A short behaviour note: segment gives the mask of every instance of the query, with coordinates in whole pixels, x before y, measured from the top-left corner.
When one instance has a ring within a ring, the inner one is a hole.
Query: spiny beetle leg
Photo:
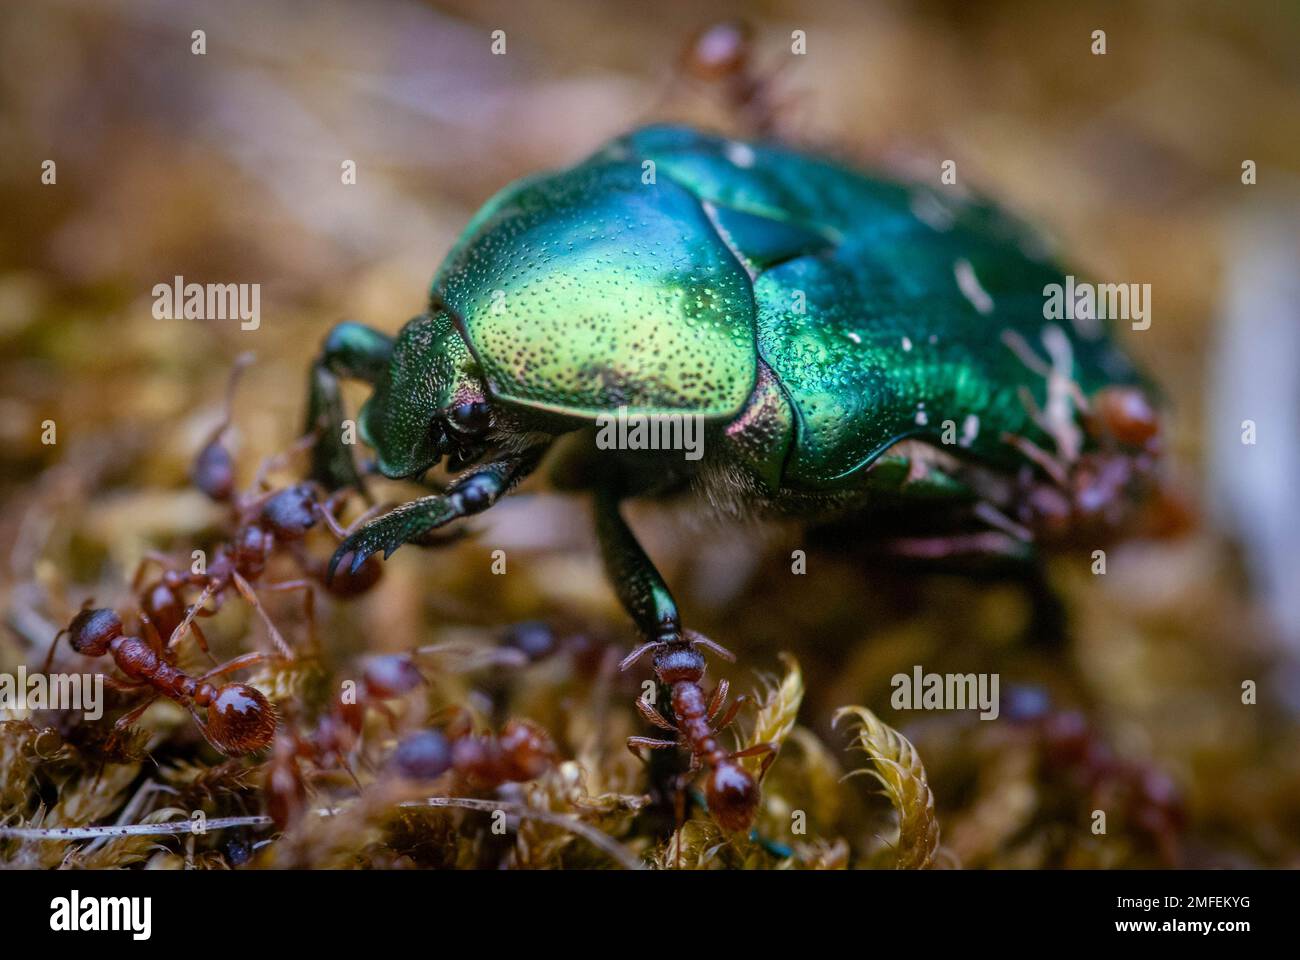
[[[534,469],[546,450],[546,445],[539,445],[473,469],[456,479],[444,494],[436,494],[409,502],[366,524],[346,538],[337,548],[329,563],[327,579],[331,579],[345,556],[351,555],[350,572],[355,573],[370,555],[382,551],[385,559],[405,543],[431,543],[430,533],[452,521],[481,512],[489,508],[515,484]]]

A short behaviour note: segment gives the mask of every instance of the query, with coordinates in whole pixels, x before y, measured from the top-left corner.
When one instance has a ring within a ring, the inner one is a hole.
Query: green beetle
[[[554,478],[561,487],[592,489],[603,558],[621,601],[649,643],[682,643],[682,625],[670,592],[619,513],[622,498],[694,490],[725,515],[794,517],[820,522],[880,509],[901,540],[915,556],[989,552],[1026,556],[1035,540],[1092,525],[1116,526],[1151,474],[1159,424],[1141,377],[1097,321],[1046,319],[1045,288],[1064,279],[1022,228],[987,205],[952,200],[948,192],[872,179],[829,160],[774,144],[731,140],[682,127],[653,126],[620,137],[572,169],[525,178],[505,188],[474,217],[436,275],[428,308],[393,338],[353,323],[333,329],[312,372],[308,427],[319,432],[312,474],[330,488],[361,482],[341,435],[340,376],[375,385],[358,421],[362,440],[375,449],[377,470],[387,477],[419,479],[444,458],[457,477],[438,493],[410,502],[364,525],[340,546],[330,566],[430,540],[437,527],[489,508],[556,446]],[[694,416],[703,431],[704,456],[692,461],[675,452],[600,448],[597,423],[615,412],[634,418]]]

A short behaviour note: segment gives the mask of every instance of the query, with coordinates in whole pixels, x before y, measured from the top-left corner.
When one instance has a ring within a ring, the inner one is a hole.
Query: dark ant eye
[[[450,410],[449,417],[453,429],[460,433],[469,434],[477,434],[485,432],[490,427],[490,409],[487,403],[483,401],[475,401],[456,405]]]

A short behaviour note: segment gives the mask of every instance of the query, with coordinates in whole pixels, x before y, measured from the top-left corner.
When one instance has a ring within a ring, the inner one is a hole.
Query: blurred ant
[[[526,720],[512,720],[506,723],[499,734],[474,734],[468,715],[463,713],[443,732],[432,729],[421,730],[401,739],[394,754],[396,769],[408,780],[433,780],[450,770],[476,789],[491,789],[507,783],[530,781],[540,776],[553,766],[557,752],[550,735],[537,724]]]
[[[339,494],[322,501],[315,486],[304,482],[272,493],[265,477],[291,454],[315,443],[314,435],[301,439],[287,452],[268,458],[260,466],[250,494],[235,493],[233,460],[223,441],[229,429],[235,386],[252,357],[247,353],[237,359],[227,386],[224,416],[197,457],[192,472],[194,483],[214,501],[230,504],[235,515],[236,532],[230,543],[220,545],[212,562],[205,570],[176,570],[170,557],[150,551],[136,569],[131,588],[138,593],[141,610],[155,622],[162,633],[171,634],[186,614],[185,589],[189,587],[207,588],[215,607],[198,611],[197,617],[213,616],[233,587],[260,616],[279,655],[292,659],[292,651],[266,613],[252,585],[260,581],[277,546],[287,546],[306,577],[261,584],[261,589],[274,592],[302,592],[311,645],[315,645],[314,589],[323,584],[332,594],[345,597],[365,592],[378,581],[383,568],[376,558],[370,558],[353,573],[348,563],[343,574],[326,583],[324,561],[311,558],[302,545],[307,534],[321,520],[340,541],[351,531],[338,523]],[[151,563],[163,568],[157,579],[143,586],[144,572]],[[196,622],[191,625],[200,647],[208,654],[207,640]]]
[[[1178,863],[1179,836],[1187,821],[1184,800],[1176,784],[1165,774],[1157,769],[1118,757],[1088,721],[1084,714],[1076,710],[1054,708],[1046,694],[1036,688],[1015,688],[1010,693],[1007,715],[1011,723],[1029,732],[1041,756],[1049,768],[1083,788],[1093,806],[1105,806],[1107,798],[1115,798],[1124,803],[1135,826],[1149,837],[1162,860],[1170,866]]]
[[[360,791],[361,785],[352,768],[350,759],[363,731],[366,709],[372,706],[385,715],[391,727],[396,730],[397,720],[384,702],[408,694],[426,680],[415,664],[415,655],[392,654],[369,657],[364,668],[359,689],[342,691],[335,699],[332,710],[323,714],[310,732],[303,734],[287,723],[277,736],[273,753],[268,764],[265,788],[267,811],[277,826],[284,830],[297,819],[306,803],[306,781],[300,764],[305,761],[322,770],[343,769]]]
[[[777,134],[779,105],[774,94],[776,70],[763,73],[755,70],[753,64],[753,30],[749,23],[739,19],[716,23],[701,30],[688,42],[679,59],[679,69],[694,80],[720,84],[727,103],[737,113],[746,118],[747,123],[760,138]]]
[[[697,646],[705,647],[730,662],[735,656],[721,646],[693,631],[685,630],[681,640],[647,642],[636,649],[623,660],[619,667],[625,670],[653,649],[653,667],[659,683],[670,690],[672,713],[677,723],[670,722],[639,696],[636,701],[638,711],[650,724],[678,735],[672,740],[634,736],[627,739],[628,748],[639,757],[638,748],[663,749],[685,746],[691,753],[691,766],[685,777],[689,777],[705,765],[711,770],[706,787],[707,806],[715,821],[726,831],[748,830],[755,818],[760,800],[759,784],[775,756],[777,744],[762,743],[734,752],[725,751],[716,735],[732,723],[747,697],[738,697],[714,725],[727,698],[729,683],[723,678],[707,700],[701,687],[707,665]],[[766,757],[757,779],[737,761],[744,757]],[[680,807],[683,802],[680,788],[677,795],[679,823],[683,818]]]
[[[355,700],[337,699],[334,710],[322,716],[315,729],[304,735],[287,726],[277,737],[268,767],[265,789],[267,811],[275,824],[284,830],[299,818],[306,805],[307,789],[302,763],[306,761],[321,770],[343,769],[360,791],[362,787],[350,764],[350,758],[361,737],[366,707],[382,709],[395,731],[396,719],[383,702],[407,694],[425,681],[410,655],[384,655],[371,658],[364,672],[361,687]],[[405,779],[430,780],[450,770],[477,788],[494,788],[504,783],[532,780],[544,773],[553,763],[557,751],[548,733],[529,721],[513,720],[506,724],[499,735],[474,734],[468,714],[461,712],[445,731],[422,730],[402,738],[393,757],[398,771]]]
[[[275,711],[263,694],[248,684],[233,682],[217,687],[211,679],[270,659],[263,653],[244,654],[197,677],[190,677],[173,663],[174,646],[191,625],[197,604],[176,627],[165,646],[153,622],[143,612],[140,617],[145,638],[126,635],[122,621],[114,610],[103,608],[81,610],[66,629],[73,650],[90,658],[109,654],[126,679],[104,678],[112,688],[124,691],[154,690],[150,696],[115,722],[114,737],[128,730],[160,696],[165,696],[188,709],[209,744],[227,756],[240,756],[269,746],[277,723]],[[197,711],[199,707],[207,708],[206,718]],[[206,600],[207,588],[198,603]]]

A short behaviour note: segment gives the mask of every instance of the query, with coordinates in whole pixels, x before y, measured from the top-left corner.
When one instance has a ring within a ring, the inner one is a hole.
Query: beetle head
[[[447,456],[449,469],[456,470],[485,453],[494,414],[473,358],[447,309],[436,308],[409,321],[397,337],[388,368],[360,415],[361,438],[376,451],[380,473],[394,479],[420,475]]]

